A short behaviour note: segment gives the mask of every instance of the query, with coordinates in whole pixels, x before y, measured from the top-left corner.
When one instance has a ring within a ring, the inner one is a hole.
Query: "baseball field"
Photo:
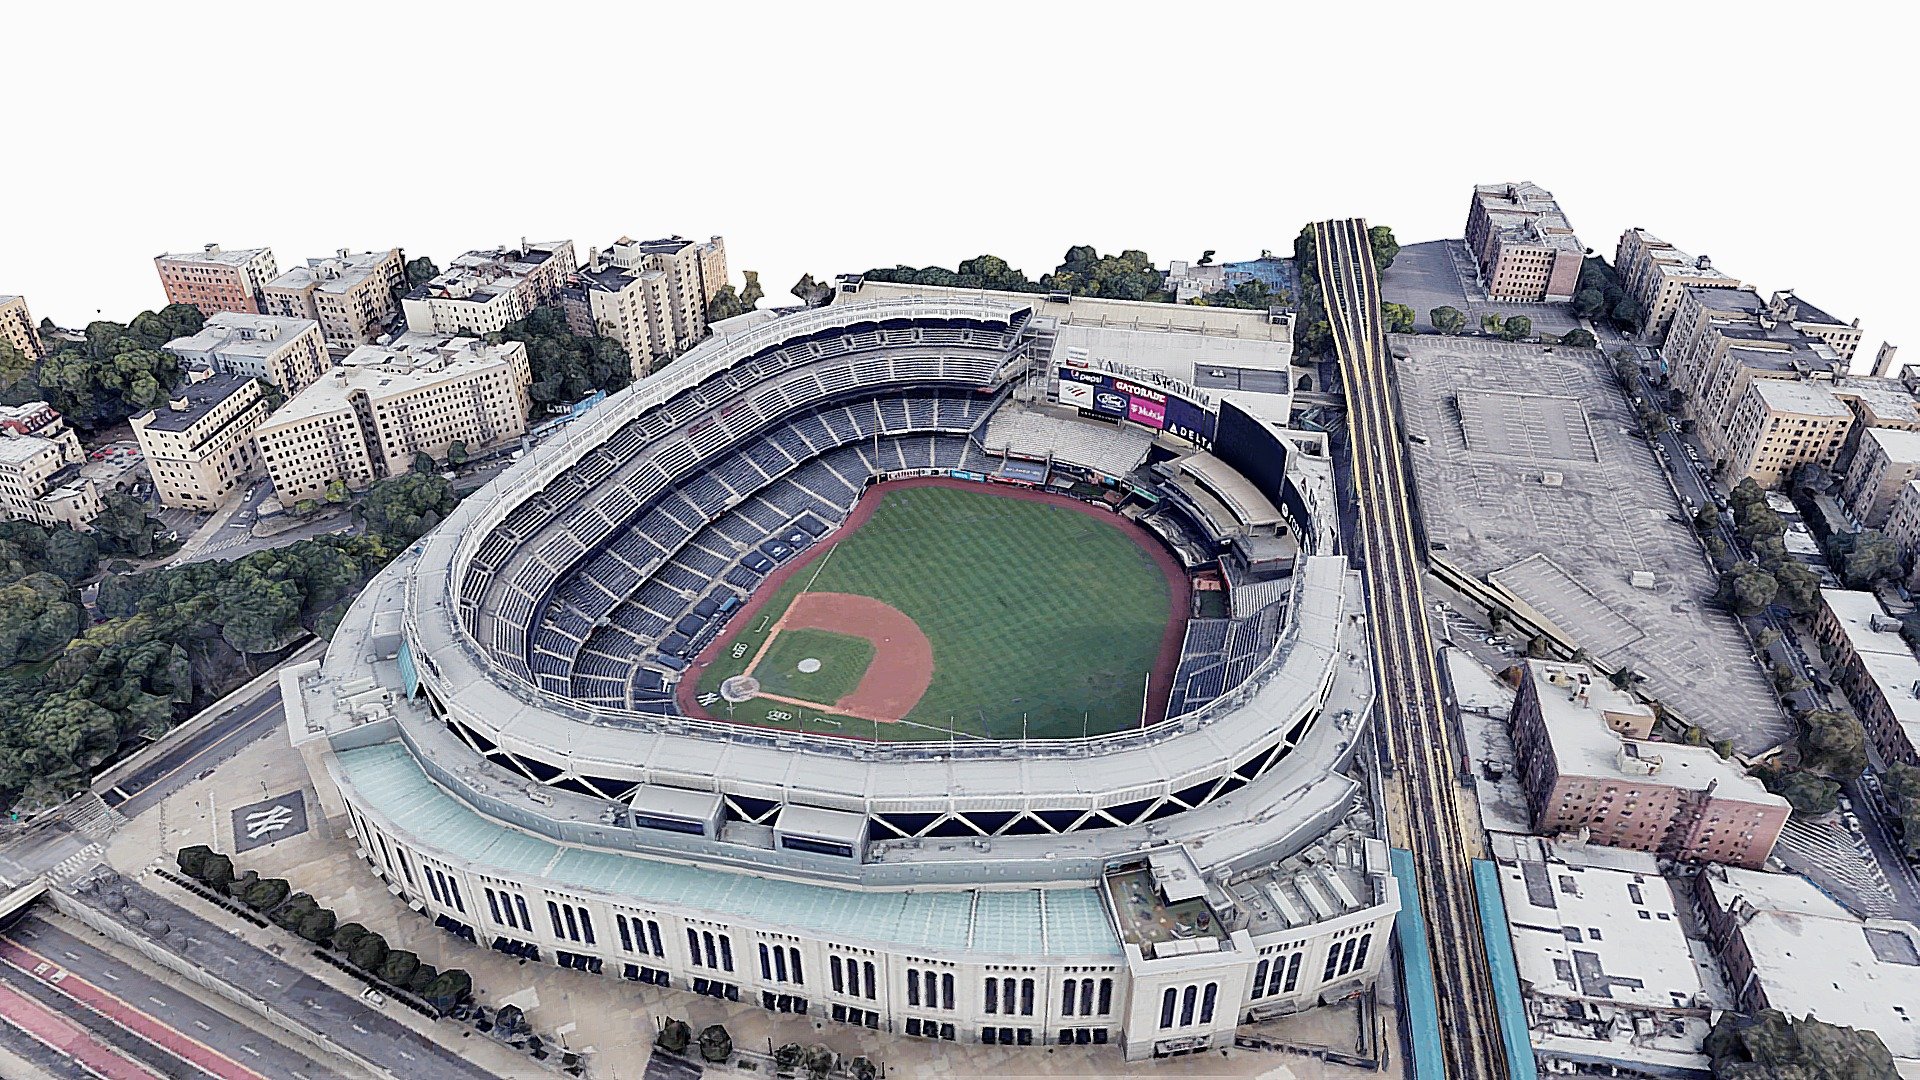
[[[692,714],[750,724],[887,740],[1062,738],[1130,729],[1163,707],[1188,608],[1186,577],[1155,540],[1117,515],[1062,497],[938,479],[895,482],[870,491],[840,530],[768,580],[703,655],[682,686],[682,703]]]

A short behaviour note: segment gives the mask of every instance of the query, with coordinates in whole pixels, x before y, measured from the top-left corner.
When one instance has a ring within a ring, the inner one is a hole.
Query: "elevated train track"
[[[1426,616],[1411,483],[1391,382],[1378,279],[1363,219],[1315,223],[1317,262],[1346,394],[1361,557],[1369,594],[1381,717],[1395,771],[1387,781],[1394,838],[1410,850],[1432,938],[1433,975],[1446,1071],[1451,1080],[1505,1080],[1508,1074],[1484,941],[1481,934],[1470,861],[1480,844],[1480,826],[1459,788],[1463,757],[1449,714],[1451,702],[1439,670]]]

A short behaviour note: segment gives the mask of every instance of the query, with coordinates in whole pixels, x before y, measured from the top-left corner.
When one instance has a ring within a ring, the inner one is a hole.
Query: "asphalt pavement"
[[[176,976],[169,978],[153,975],[100,949],[92,942],[33,914],[0,937],[0,943],[11,940],[61,967],[61,982],[37,980],[9,967],[0,970],[0,979],[78,1023],[122,1053],[168,1076],[188,1071],[183,1061],[62,992],[62,982],[73,975],[107,992],[131,1009],[261,1075],[292,1080],[332,1080],[343,1075],[335,1066],[289,1048],[178,989]]]
[[[233,716],[217,720],[146,764],[128,778],[100,793],[104,803],[130,818],[153,806],[179,788],[209,772],[259,738],[265,736],[284,720],[278,683],[269,683],[260,696],[237,707]]]

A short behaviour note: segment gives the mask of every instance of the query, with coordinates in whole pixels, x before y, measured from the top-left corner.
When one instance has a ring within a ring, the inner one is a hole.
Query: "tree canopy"
[[[1465,313],[1451,306],[1444,305],[1430,310],[1430,322],[1438,333],[1450,336],[1459,335],[1465,328],[1468,322]]]
[[[203,315],[191,305],[171,304],[157,311],[143,312],[127,325],[101,319],[87,325],[83,342],[59,341],[40,365],[37,377],[41,389],[70,422],[88,431],[122,422],[132,415],[162,404],[183,375],[178,358],[160,348],[174,338],[196,333],[204,323]]]
[[[1638,332],[1645,317],[1639,304],[1628,295],[1615,269],[1603,257],[1589,256],[1583,263],[1573,300],[1573,312],[1581,318],[1604,319],[1622,332]]]
[[[440,272],[433,260],[424,255],[407,261],[404,265],[405,280],[408,286],[417,286],[425,283],[438,276]]]
[[[1577,327],[1561,337],[1560,344],[1570,347],[1585,348],[1597,348],[1598,342],[1594,334],[1584,328]]]
[[[936,266],[917,268],[905,265],[868,270],[864,276],[873,281],[1023,292],[1065,292],[1073,295],[1130,300],[1170,302],[1173,296],[1165,290],[1165,275],[1144,251],[1129,248],[1116,255],[1101,255],[1092,245],[1071,246],[1055,270],[1035,281],[1000,257],[986,253],[960,262],[956,271]]]
[[[568,327],[564,315],[557,307],[545,306],[535,309],[526,319],[510,324],[501,331],[487,335],[490,342],[517,341],[526,344],[532,381],[528,391],[535,416],[546,412],[549,406],[564,406],[581,400],[599,389],[611,393],[628,386],[633,377],[631,361],[619,343],[605,336],[586,337],[574,334]]]
[[[400,550],[432,529],[451,511],[455,502],[449,482],[435,472],[415,470],[399,476],[385,478],[370,487],[359,505],[359,511],[364,517],[368,533],[393,550]]]
[[[1382,317],[1385,324],[1386,331],[1390,333],[1409,334],[1414,332],[1416,316],[1414,309],[1409,306],[1391,302],[1382,302]]]
[[[1894,1059],[1879,1036],[1874,1032],[1825,1023],[1810,1016],[1796,1020],[1772,1008],[1752,1016],[1726,1011],[1707,1036],[1703,1048],[1710,1060],[1713,1080],[1883,1080],[1897,1075]]]
[[[1384,271],[1391,266],[1401,248],[1389,226],[1373,226],[1368,231],[1370,246],[1376,267],[1380,271]]]
[[[737,294],[731,284],[723,285],[717,292],[707,308],[706,317],[710,323],[740,315],[753,310],[764,294],[759,281],[758,273],[754,271],[743,271],[745,284]]]

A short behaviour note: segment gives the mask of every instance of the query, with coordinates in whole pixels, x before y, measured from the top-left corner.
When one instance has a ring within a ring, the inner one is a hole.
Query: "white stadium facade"
[[[1400,899],[1364,784],[1347,774],[1374,700],[1361,583],[1338,550],[1330,466],[1320,434],[1290,428],[1289,329],[1284,314],[843,282],[829,306],[737,319],[671,366],[596,407],[525,456],[387,568],[351,607],[325,657],[282,676],[289,725],[328,818],[393,894],[473,947],[909,1036],[1037,1046],[1115,1044],[1133,1059],[1230,1048],[1239,1025],[1350,997],[1374,983]],[[1044,485],[1067,478],[1108,488],[1190,568],[1216,567],[1231,599],[1226,618],[1191,620],[1168,713],[1136,729],[1075,740],[879,742],[701,720],[675,706],[674,687],[778,554],[828,539],[866,487],[927,474]],[[1180,400],[1107,417],[1065,381]]]

